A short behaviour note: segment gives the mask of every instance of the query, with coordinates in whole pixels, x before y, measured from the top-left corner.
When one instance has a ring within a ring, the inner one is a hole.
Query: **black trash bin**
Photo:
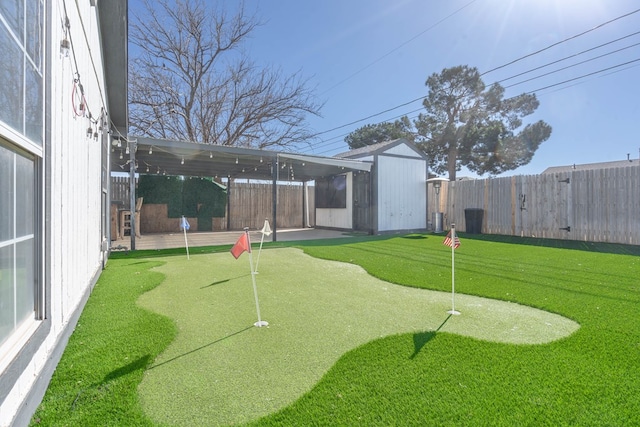
[[[481,234],[482,232],[483,213],[483,209],[477,208],[466,208],[465,210],[466,232],[472,234]]]

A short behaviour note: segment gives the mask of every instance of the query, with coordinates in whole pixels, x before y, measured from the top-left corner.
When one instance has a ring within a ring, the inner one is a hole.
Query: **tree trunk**
[[[455,146],[450,146],[449,149],[447,160],[448,166],[448,177],[449,181],[455,181],[456,179],[456,170],[457,150]]]

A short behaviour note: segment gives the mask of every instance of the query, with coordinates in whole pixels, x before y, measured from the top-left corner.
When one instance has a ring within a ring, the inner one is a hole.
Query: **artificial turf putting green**
[[[138,390],[145,413],[158,424],[197,425],[205,421],[210,425],[246,423],[283,408],[311,389],[343,354],[370,341],[389,335],[414,332],[414,355],[420,353],[425,332],[434,331],[457,334],[488,341],[516,344],[543,344],[568,336],[578,328],[577,323],[558,315],[512,303],[464,295],[456,295],[456,308],[463,313],[459,316],[447,315],[452,303],[450,293],[424,290],[391,284],[371,277],[360,266],[312,258],[296,248],[263,250],[260,260],[260,273],[256,276],[262,317],[270,323],[268,328],[253,327],[257,317],[247,253],[237,260],[227,253],[165,258],[166,264],[155,269],[167,276],[161,285],[140,297],[138,304],[175,320],[178,331],[176,339],[149,367]]]

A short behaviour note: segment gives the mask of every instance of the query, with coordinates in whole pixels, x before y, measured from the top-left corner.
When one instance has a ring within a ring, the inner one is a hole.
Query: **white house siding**
[[[329,228],[344,229],[353,229],[353,202],[352,173],[346,173],[346,208],[316,208],[316,225]]]
[[[377,183],[378,205],[378,231],[412,230],[425,229],[427,225],[426,210],[426,164],[423,158],[394,157],[386,155],[394,151],[399,151],[401,155],[415,157],[415,152],[408,147],[402,145],[393,148],[377,157]]]
[[[45,154],[42,188],[44,203],[35,207],[43,218],[44,234],[41,238],[43,258],[43,277],[48,279],[45,296],[46,320],[34,320],[21,339],[16,339],[11,348],[0,346],[0,382],[4,388],[4,399],[0,400],[0,426],[13,425],[17,413],[25,410],[27,399],[42,372],[53,353],[74,325],[69,322],[77,315],[101,269],[103,258],[101,246],[104,232],[102,228],[102,160],[101,145],[108,137],[106,129],[98,134],[98,140],[86,137],[89,125],[95,130],[99,125],[75,113],[71,102],[74,79],[80,76],[88,108],[95,121],[99,119],[106,102],[106,93],[96,8],[88,2],[66,2],[77,68],[72,54],[62,58],[58,49],[64,36],[61,24],[64,20],[62,2],[45,2],[45,15],[50,17],[45,23],[44,44],[49,54],[44,56],[51,62],[45,69],[45,86],[49,86],[51,104],[45,107],[50,117],[50,128],[45,131],[50,141],[48,157]],[[50,322],[48,333],[27,358],[19,352],[39,323]],[[16,375],[15,366],[20,364],[21,374]],[[11,364],[15,357],[21,357],[20,363]]]

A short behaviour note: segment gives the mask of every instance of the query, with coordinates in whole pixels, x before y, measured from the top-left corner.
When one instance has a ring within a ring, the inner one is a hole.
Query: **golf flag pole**
[[[443,243],[451,247],[451,255],[452,271],[451,275],[452,279],[452,309],[447,312],[452,315],[460,315],[460,312],[455,309],[455,250],[460,244],[458,239],[455,233],[455,225],[453,222],[451,225],[451,229],[444,242]]]
[[[265,235],[270,236],[272,232],[268,219],[265,219],[265,221],[263,227],[260,231],[262,235],[258,254],[255,267],[255,272],[257,275],[258,271],[258,266],[261,252],[264,239]]]
[[[189,252],[189,250],[187,236],[186,230],[190,229],[190,225],[187,220],[184,216],[181,216],[180,224],[180,228],[182,228],[184,236],[185,244],[186,251],[188,260],[190,259]]]
[[[262,320],[261,318],[258,298],[257,289],[252,257],[251,245],[249,231],[249,227],[244,228],[245,233],[241,236],[233,246],[230,251],[234,258],[238,259],[245,251],[249,253],[249,257],[250,269],[256,306],[258,321],[253,324],[257,327],[268,326],[268,322]]]

